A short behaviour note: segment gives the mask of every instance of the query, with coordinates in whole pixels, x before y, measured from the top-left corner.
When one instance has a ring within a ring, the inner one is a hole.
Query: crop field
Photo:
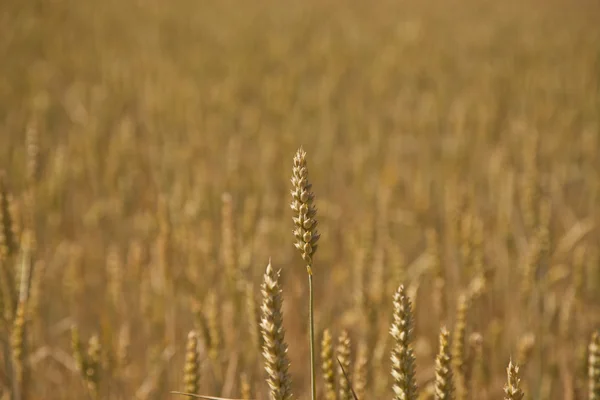
[[[111,399],[119,400],[186,399],[190,394],[254,400],[454,399],[459,400],[600,400],[600,3],[595,0],[277,0],[30,0],[0,1],[0,400]]]

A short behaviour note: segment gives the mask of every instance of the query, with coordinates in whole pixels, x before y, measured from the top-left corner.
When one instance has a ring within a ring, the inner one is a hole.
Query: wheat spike
[[[589,400],[600,400],[600,333],[596,330],[592,335],[592,337],[589,345],[588,364],[588,392]]]
[[[436,359],[435,368],[435,400],[450,400],[454,398],[454,389],[449,338],[449,332],[444,326],[441,330],[439,338],[439,352]]]
[[[459,296],[457,307],[455,323],[452,340],[452,354],[453,372],[455,379],[456,398],[459,400],[467,398],[466,369],[466,364],[467,358],[465,350],[468,303],[468,296],[464,293]]]
[[[267,381],[270,388],[270,400],[286,400],[292,398],[291,387],[291,379],[288,373],[289,363],[287,353],[288,347],[285,341],[285,331],[283,325],[282,303],[283,305],[282,293],[279,281],[280,277],[280,273],[274,270],[269,259],[262,286],[263,303],[261,309],[262,313],[261,324],[264,344],[263,347],[263,355],[265,359],[265,367],[268,376]]]
[[[99,392],[100,380],[101,358],[102,348],[98,336],[94,335],[89,340],[88,346],[86,368],[85,373],[85,377],[90,394],[92,398],[96,399],[100,397]]]
[[[519,368],[516,364],[514,364],[511,359],[507,368],[507,383],[504,388],[505,396],[505,400],[520,400],[524,398],[524,394],[520,387]]]
[[[191,331],[188,335],[186,348],[184,372],[184,388],[185,392],[193,394],[198,394],[199,372],[200,367],[198,349],[198,337],[196,331]]]
[[[325,329],[323,333],[321,348],[321,355],[323,375],[325,386],[325,400],[336,400],[337,396],[336,391],[335,371],[334,366],[335,365],[333,355],[333,346],[331,333],[329,329]]]
[[[415,377],[415,359],[412,347],[412,334],[413,324],[412,307],[403,285],[401,285],[394,294],[393,305],[394,309],[393,314],[393,321],[391,326],[390,333],[394,341],[391,358],[392,366],[393,389],[396,400],[417,400],[417,387]]]
[[[351,339],[347,330],[343,330],[338,339],[338,343],[336,349],[336,354],[338,362],[338,380],[339,400],[349,400],[352,398],[351,385],[350,378],[351,380]]]
[[[306,158],[306,152],[300,147],[295,156],[293,162],[293,171],[291,180],[292,186],[291,194],[292,196],[291,208],[294,212],[293,220],[295,227],[294,234],[295,240],[295,246],[301,253],[303,259],[307,264],[307,268],[312,275],[313,256],[318,248],[317,243],[320,236],[317,230],[316,209],[314,205],[314,194],[311,190],[313,185],[308,181],[308,172]]]
[[[366,343],[364,340],[359,342],[355,363],[354,371],[352,376],[353,378],[353,386],[356,396],[359,400],[363,400],[365,397],[367,392],[368,378],[368,360],[368,348]]]

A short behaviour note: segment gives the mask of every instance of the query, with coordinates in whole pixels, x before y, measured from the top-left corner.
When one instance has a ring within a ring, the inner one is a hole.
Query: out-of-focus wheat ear
[[[439,351],[436,358],[435,369],[435,399],[440,400],[448,400],[454,398],[454,387],[451,360],[449,334],[448,330],[444,327],[442,327],[439,338]]]
[[[146,255],[146,250],[140,240],[134,240],[129,243],[127,251],[126,264],[127,264],[125,268],[127,272],[128,278],[139,279],[142,275],[142,271],[144,270],[144,266]]]
[[[339,368],[337,376],[338,378],[339,400],[351,400],[352,398],[351,382],[349,382],[350,377],[351,359],[351,340],[347,330],[343,330],[338,339],[338,343],[336,349],[336,355],[338,362],[338,368]]]
[[[13,317],[16,305],[15,302],[16,292],[15,287],[12,283],[14,280],[13,271],[10,266],[13,254],[16,254],[17,246],[13,230],[13,225],[9,202],[9,194],[5,182],[4,172],[0,172],[0,282],[1,296],[0,300],[1,310],[5,319],[10,322]]]
[[[196,300],[192,300],[192,304],[191,307],[194,318],[194,327],[196,331],[201,339],[205,349],[209,350],[211,347],[211,337],[207,319],[202,309],[202,306],[200,302]]]
[[[540,201],[539,210],[539,224],[536,233],[541,252],[540,268],[546,273],[550,266],[551,252],[553,248],[553,239],[551,231],[551,225],[553,208],[552,201],[547,195]]]
[[[172,273],[171,263],[172,245],[172,225],[168,199],[164,196],[160,196],[158,200],[157,211],[157,219],[159,230],[156,240],[156,246],[158,270],[160,277],[160,281],[164,287],[160,287],[166,295],[170,294],[169,292]]]
[[[260,197],[255,194],[250,194],[244,198],[243,211],[241,221],[241,232],[244,237],[251,237],[255,232],[258,220],[260,207]]]
[[[484,264],[484,250],[483,246],[484,240],[484,227],[483,222],[480,216],[476,215],[473,220],[472,224],[471,233],[471,237],[472,249],[471,260],[473,271],[474,276],[477,276],[485,278],[486,276],[486,272]]]
[[[375,248],[373,252],[373,258],[369,270],[369,276],[370,284],[368,289],[369,291],[369,301],[376,308],[381,309],[386,300],[385,296],[386,290],[386,276],[385,272],[386,268],[386,252],[382,243],[375,243]]]
[[[262,289],[263,301],[261,309],[261,326],[263,337],[263,355],[265,359],[265,367],[267,374],[267,380],[270,390],[270,400],[286,400],[292,398],[291,387],[291,378],[288,371],[290,365],[287,353],[288,347],[285,341],[285,331],[283,325],[283,319],[282,308],[283,304],[282,293],[279,280],[280,278],[280,273],[274,270],[269,259],[264,278]]]
[[[28,302],[27,313],[27,320],[34,326],[30,329],[32,333],[37,333],[41,331],[35,327],[39,327],[41,323],[37,317],[39,316],[39,309],[41,304],[42,298],[43,285],[45,281],[45,274],[47,263],[43,260],[36,260],[32,273],[30,293]]]
[[[248,376],[245,372],[240,375],[240,389],[241,399],[244,400],[250,400],[253,398],[252,395],[252,387]]]
[[[123,307],[127,304],[122,300],[123,292],[124,268],[118,248],[113,245],[107,250],[106,261],[106,268],[108,280],[108,288],[110,299],[112,300],[113,306],[116,311],[121,312]]]
[[[336,389],[336,380],[334,364],[333,346],[331,333],[329,329],[325,329],[323,333],[321,344],[321,354],[322,370],[325,387],[325,400],[337,400]]]
[[[468,372],[466,381],[472,398],[477,398],[485,385],[484,383],[485,373],[485,362],[483,355],[483,337],[479,332],[475,332],[470,335],[468,340],[469,352]]]
[[[368,367],[369,369],[368,360],[369,362],[368,353],[368,347],[365,341],[361,340],[358,344],[354,370],[353,375],[353,385],[354,391],[356,395],[359,400],[364,400],[367,392],[368,378]]]
[[[393,339],[393,348],[391,356],[393,385],[393,389],[396,400],[416,400],[418,395],[417,387],[415,377],[415,358],[412,346],[412,336],[413,324],[412,305],[403,285],[400,285],[394,295],[393,302],[393,321],[391,325],[390,332]]]
[[[407,277],[407,271],[408,265],[406,255],[398,249],[397,242],[389,234],[386,243],[386,250],[385,254],[388,259],[384,262],[389,265],[384,268],[384,279],[388,281],[385,290],[385,294],[387,295],[394,292],[400,282],[406,281]],[[390,267],[391,271],[388,277],[386,272]],[[386,302],[387,298],[383,296],[381,301]]]
[[[21,240],[21,248],[19,264],[19,291],[18,300],[19,302],[28,303],[30,294],[31,283],[33,272],[33,266],[34,264],[33,259],[34,255],[33,252],[35,239],[32,230],[26,230],[23,234]]]
[[[24,195],[25,211],[24,219],[25,221],[25,228],[35,231],[36,188],[40,175],[40,162],[39,132],[36,120],[32,120],[28,125],[26,129],[25,146],[26,144],[27,160],[26,168],[27,176],[27,181],[28,187]]]
[[[540,199],[539,176],[538,158],[539,136],[539,132],[535,131],[525,137],[531,138],[523,148],[523,172],[521,178],[520,202],[521,210],[526,229],[530,232],[538,225],[537,213]]]
[[[222,202],[221,211],[221,241],[220,252],[221,262],[223,266],[227,280],[227,285],[231,297],[238,298],[238,285],[242,278],[239,273],[238,269],[234,222],[233,207],[233,200],[230,193],[223,193],[221,198]]]
[[[442,266],[439,241],[437,231],[431,228],[426,231],[426,252],[430,260],[431,268],[434,276],[433,281],[433,301],[435,310],[439,320],[445,320],[447,307],[445,287],[446,281],[444,270]]]
[[[595,331],[592,335],[588,350],[588,396],[589,400],[600,400],[600,331]]]
[[[446,239],[454,248],[459,244],[460,222],[460,218],[463,206],[463,196],[458,184],[455,181],[445,186],[444,193],[444,220]]]
[[[218,364],[219,356],[221,354],[223,339],[223,335],[221,323],[219,304],[216,292],[212,291],[208,294],[205,305],[206,322],[208,330],[209,338],[208,354],[211,359],[214,362]]]
[[[537,270],[539,267],[541,255],[541,247],[537,237],[534,237],[529,244],[524,264],[522,269],[521,284],[521,293],[523,301],[527,303],[529,300],[532,293],[535,282]]]
[[[87,360],[85,374],[87,384],[90,394],[93,399],[98,399],[100,396],[100,386],[102,359],[102,347],[98,335],[93,335],[89,340],[87,354]]]
[[[24,393],[27,388],[26,379],[26,365],[25,360],[27,355],[26,350],[26,302],[19,302],[13,322],[11,334],[11,342],[12,362],[14,378],[13,382],[14,386],[13,389],[17,399],[22,399],[26,397],[25,393]]]
[[[472,258],[473,248],[473,242],[472,240],[473,236],[472,232],[473,228],[473,222],[474,218],[473,214],[469,212],[465,212],[462,216],[460,224],[460,250],[462,267],[461,278],[463,280],[472,278],[473,272]]]
[[[260,352],[263,345],[263,343],[260,326],[260,316],[259,309],[257,306],[257,301],[255,294],[254,286],[251,282],[246,285],[246,308],[248,323],[249,335],[253,343],[253,347],[251,358],[255,360],[256,351]]]
[[[573,267],[572,272],[571,282],[577,303],[583,300],[585,288],[585,274],[586,264],[585,266],[587,251],[585,245],[579,244],[575,249],[573,253],[573,259],[572,263]]]
[[[461,400],[467,398],[466,371],[466,364],[467,358],[465,350],[466,334],[468,304],[469,300],[469,296],[465,293],[461,293],[458,298],[454,329],[452,337],[452,356],[453,372],[455,379],[456,399]]]
[[[356,309],[361,311],[364,313],[367,301],[367,292],[365,283],[366,279],[366,259],[367,251],[360,243],[353,243],[353,259],[354,257],[353,266],[353,286],[352,295]],[[359,240],[355,241],[359,242]]]
[[[39,130],[36,120],[31,120],[26,129],[25,143],[26,147],[26,157],[27,155],[26,164],[27,178],[28,184],[33,185],[39,180],[40,170],[39,153],[40,155],[39,144]]]
[[[0,262],[3,262],[9,259],[17,250],[17,243],[14,232],[13,220],[10,208],[11,199],[8,190],[4,171],[0,171]]]
[[[509,364],[507,368],[507,383],[504,388],[505,400],[520,400],[524,398],[524,394],[520,387],[519,367],[510,360]]]
[[[116,353],[116,361],[118,369],[121,375],[126,378],[128,374],[128,368],[131,362],[131,331],[129,323],[126,323],[121,326],[119,332]]]
[[[198,394],[199,384],[199,374],[200,366],[198,348],[198,337],[196,331],[190,331],[187,338],[184,371],[184,392],[192,394]]]
[[[589,290],[591,294],[592,293],[596,293],[600,288],[600,279],[598,279],[600,271],[597,267],[600,263],[600,247],[596,245],[592,245],[587,248],[586,255],[586,269],[588,276],[594,277],[591,279],[586,279],[585,285],[585,289]]]
[[[81,376],[85,378],[85,372],[87,369],[87,361],[86,357],[84,353],[83,346],[80,335],[79,329],[75,324],[71,328],[71,346],[76,368],[79,372]]]
[[[521,369],[525,369],[530,360],[535,343],[535,336],[532,332],[528,332],[519,339],[517,347],[517,355],[516,360]]]

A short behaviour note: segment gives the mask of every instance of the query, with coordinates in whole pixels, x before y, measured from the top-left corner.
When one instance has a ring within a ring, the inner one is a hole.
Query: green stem
[[[309,273],[308,277],[309,281],[309,331],[310,353],[311,375],[311,391],[312,395],[311,399],[316,400],[316,393],[315,370],[315,359],[314,336],[314,329],[313,292],[312,273],[310,265],[308,269]]]

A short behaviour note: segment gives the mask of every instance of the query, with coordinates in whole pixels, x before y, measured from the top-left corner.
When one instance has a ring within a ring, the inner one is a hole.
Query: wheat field
[[[0,5],[0,394],[2,400],[106,399],[129,400],[187,398],[177,392],[238,399],[458,399],[600,400],[600,100],[600,3],[593,0],[379,0],[256,0],[249,2],[226,0],[91,0],[3,0]]]

